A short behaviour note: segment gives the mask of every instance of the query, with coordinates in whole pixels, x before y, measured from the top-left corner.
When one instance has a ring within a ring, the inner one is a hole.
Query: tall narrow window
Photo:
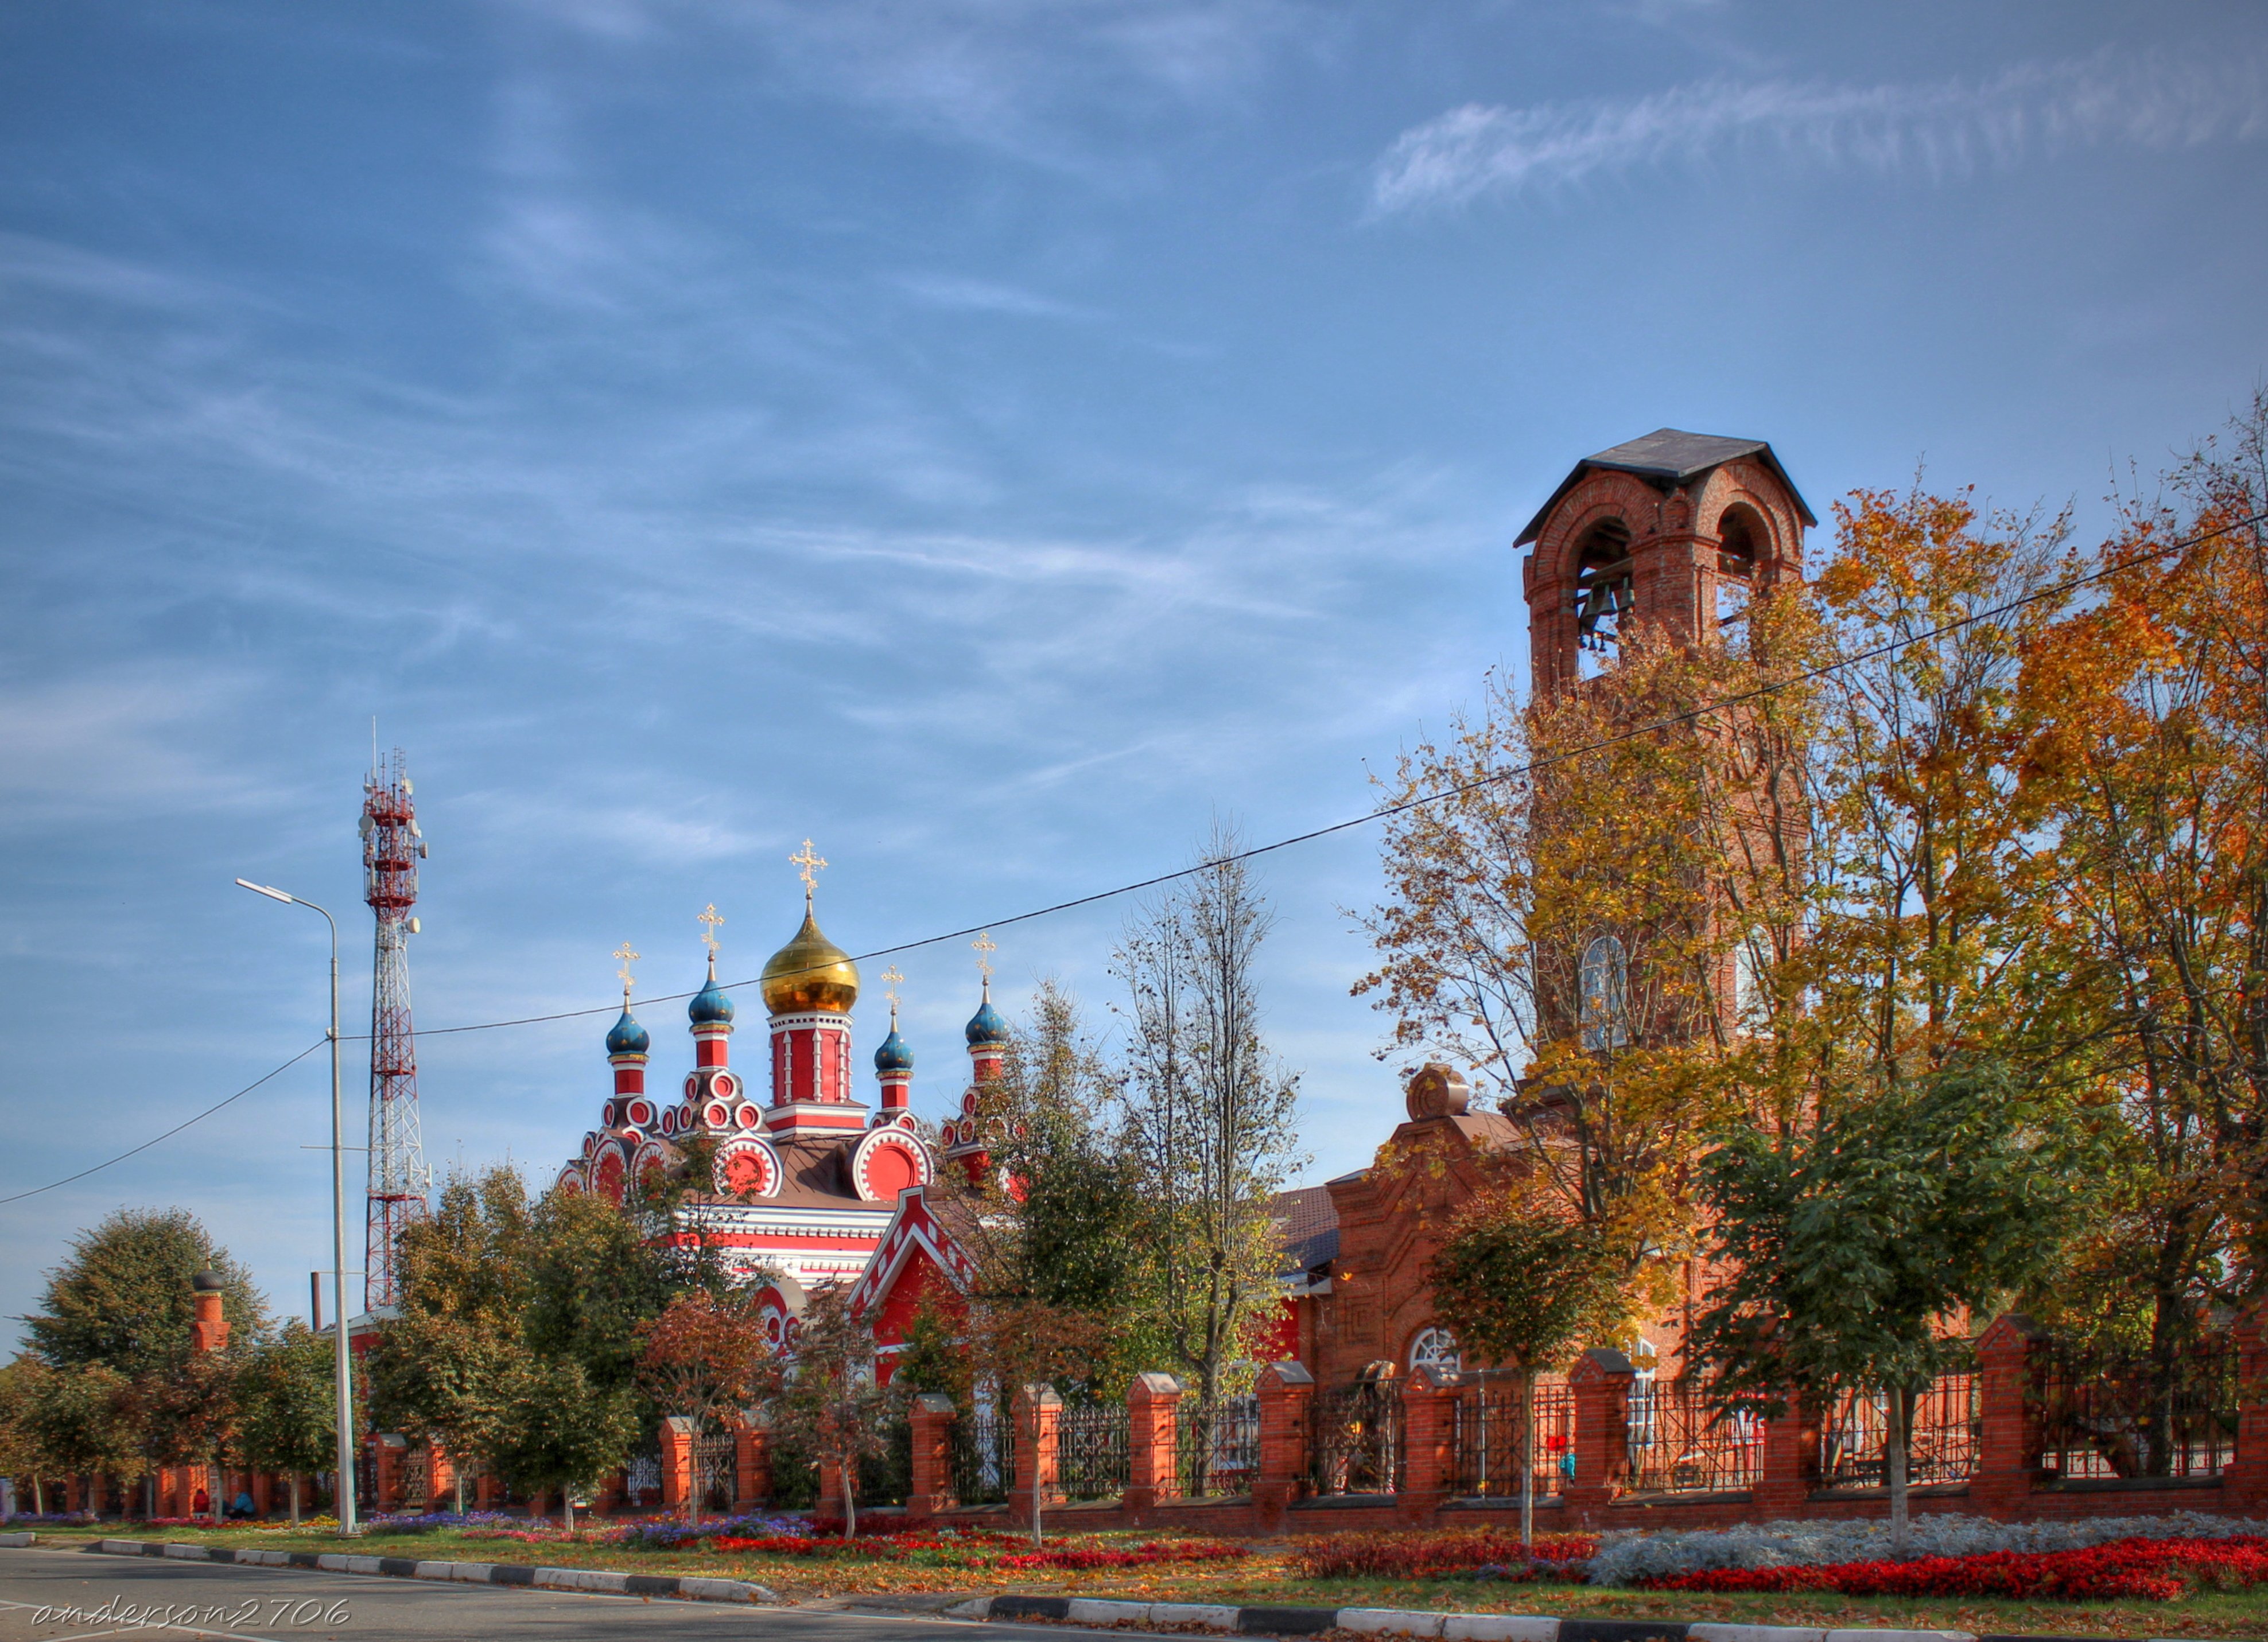
[[[1584,950],[1579,974],[1579,1031],[1583,1048],[1594,1051],[1618,1047],[1630,1042],[1627,1011],[1627,954],[1622,942],[1611,935],[1599,935]]]
[[[1742,1034],[1760,1034],[1770,1030],[1770,1013],[1764,981],[1764,958],[1759,947],[1764,937],[1756,931],[1746,932],[1734,948],[1734,1031]]]
[[[1757,568],[1757,534],[1753,523],[1743,509],[1728,509],[1719,524],[1719,547],[1715,581],[1716,618],[1720,627],[1736,621],[1745,615],[1754,590]]]
[[[1622,521],[1610,519],[1596,524],[1586,536],[1578,555],[1574,609],[1577,622],[1579,677],[1595,677],[1617,649],[1620,623],[1631,613],[1633,603],[1630,532]]]

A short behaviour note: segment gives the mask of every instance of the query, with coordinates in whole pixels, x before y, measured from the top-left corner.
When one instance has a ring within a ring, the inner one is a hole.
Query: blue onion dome
[[[968,1023],[965,1031],[967,1041],[971,1047],[1005,1045],[1010,1036],[1008,1025],[990,1000],[988,991],[979,1009]]]
[[[913,1069],[913,1057],[910,1050],[894,1025],[888,1035],[876,1051],[873,1062],[878,1074],[909,1072]]]
[[[704,986],[690,1001],[688,1010],[688,1019],[696,1026],[710,1024],[728,1024],[733,1020],[734,1009],[733,1002],[718,983],[712,960]]]
[[[648,1052],[651,1043],[649,1032],[633,1017],[626,1003],[621,1016],[607,1035],[605,1044],[608,1055]]]

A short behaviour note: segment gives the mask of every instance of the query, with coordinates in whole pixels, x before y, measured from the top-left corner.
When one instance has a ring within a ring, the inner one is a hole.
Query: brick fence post
[[[911,1436],[911,1469],[905,1514],[909,1527],[953,1508],[955,1503],[952,1456],[952,1431],[956,1411],[952,1397],[939,1393],[924,1393],[914,1398],[909,1415]]]
[[[1438,1370],[1429,1366],[1415,1369],[1403,1382],[1401,1398],[1403,1425],[1402,1474],[1397,1490],[1396,1509],[1403,1521],[1415,1524],[1428,1521],[1449,1498],[1453,1465],[1451,1449],[1457,1391],[1457,1376],[1451,1374],[1444,1384]]]
[[[2036,1413],[2030,1404],[2030,1354],[2042,1332],[2029,1317],[2011,1312],[1994,1321],[1977,1343],[1982,1432],[1977,1464],[1970,1483],[1970,1498],[1990,1515],[2012,1514],[2022,1509],[2040,1465],[2041,1444]]]
[[[2221,1473],[2226,1502],[2250,1509],[2268,1502],[2268,1301],[2247,1309],[2236,1321],[2233,1333],[2239,1355],[2238,1423],[2235,1454]]]
[[[694,1496],[693,1423],[688,1417],[672,1416],[663,1419],[659,1435],[660,1454],[659,1463],[662,1499],[665,1507],[681,1507],[692,1503]]]
[[[385,1433],[378,1434],[372,1444],[374,1464],[372,1501],[375,1514],[384,1514],[401,1504],[402,1473],[408,1440],[399,1433]]]
[[[1138,1526],[1160,1499],[1176,1497],[1179,1492],[1177,1457],[1178,1406],[1183,1392],[1178,1382],[1169,1374],[1148,1372],[1134,1375],[1127,1393],[1129,1462],[1129,1482],[1121,1503],[1130,1526]]]
[[[1563,1484],[1562,1496],[1570,1528],[1596,1528],[1604,1507],[1619,1493],[1628,1465],[1628,1397],[1636,1371],[1622,1352],[1606,1348],[1586,1350],[1568,1374],[1574,1422],[1574,1474]]]
[[[734,1471],[733,1511],[745,1515],[769,1496],[769,1437],[757,1410],[742,1410],[732,1420],[731,1426],[734,1439]]]
[[[1803,1396],[1791,1389],[1784,1413],[1765,1421],[1760,1477],[1750,1492],[1759,1514],[1770,1519],[1791,1518],[1800,1514],[1807,1504],[1815,1480],[1818,1432],[1816,1413],[1807,1411]]]
[[[1315,1388],[1312,1374],[1297,1361],[1271,1362],[1262,1369],[1256,1383],[1259,1419],[1259,1471],[1253,1486],[1253,1502],[1264,1532],[1280,1532],[1289,1504],[1305,1493],[1308,1470],[1308,1406]]]
[[[456,1462],[441,1442],[429,1440],[427,1444],[429,1489],[434,1509],[453,1510],[457,1472]]]
[[[1050,1385],[1029,1384],[1018,1387],[1011,1402],[1015,1449],[1013,1490],[1009,1499],[1011,1522],[1027,1528],[1032,1521],[1034,1477],[1037,1476],[1040,1503],[1043,1509],[1061,1502],[1057,1466],[1057,1428],[1063,1399]]]

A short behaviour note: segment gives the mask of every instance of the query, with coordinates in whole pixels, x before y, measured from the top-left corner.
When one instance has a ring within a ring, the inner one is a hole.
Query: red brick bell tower
[[[1818,523],[1765,441],[1661,429],[1581,459],[1520,534],[1515,545],[1534,548],[1523,563],[1523,585],[1530,612],[1530,666],[1538,695],[1610,668],[1618,648],[1637,624],[1651,624],[1687,643],[1713,642],[1742,616],[1750,597],[1784,579],[1800,576],[1804,530]]]

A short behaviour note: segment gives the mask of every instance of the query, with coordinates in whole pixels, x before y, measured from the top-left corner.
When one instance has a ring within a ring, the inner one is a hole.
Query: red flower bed
[[[1472,1573],[1487,1567],[1503,1577],[1520,1577],[1511,1571],[1531,1563],[1554,1565],[1584,1561],[1595,1553],[1599,1541],[1595,1534],[1538,1534],[1532,1548],[1524,1548],[1517,1533],[1496,1528],[1397,1533],[1338,1534],[1304,1542],[1299,1548],[1294,1572],[1307,1578],[1379,1577],[1412,1579]]]
[[[1168,1563],[1211,1562],[1241,1559],[1250,1554],[1245,1548],[1219,1542],[1190,1541],[1187,1542],[1148,1542],[1134,1547],[1121,1549],[1068,1549],[1035,1551],[1001,1557],[991,1565],[1005,1569],[1054,1569],[1074,1570],[1143,1566]]]
[[[1992,1552],[1961,1558],[1926,1558],[1905,1562],[1874,1561],[1823,1565],[1712,1570],[1644,1581],[1647,1588],[1711,1592],[1831,1592],[1857,1596],[1889,1596],[2176,1600],[2199,1587],[2233,1591],[2268,1583],[2268,1539],[2247,1537],[2223,1540],[2126,1539],[2085,1549],[2039,1553]]]

